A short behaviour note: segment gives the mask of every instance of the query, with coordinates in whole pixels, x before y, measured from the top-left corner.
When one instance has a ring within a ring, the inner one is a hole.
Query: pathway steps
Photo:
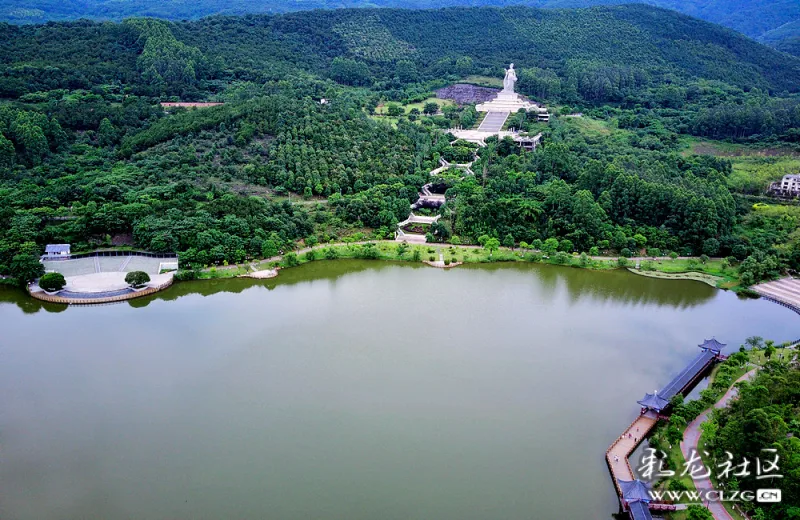
[[[764,283],[753,286],[752,289],[762,296],[772,299],[790,307],[800,312],[800,279],[796,279],[789,277],[778,280]]]
[[[486,132],[499,132],[503,127],[511,112],[501,112],[489,111],[486,115],[478,129],[479,131]]]

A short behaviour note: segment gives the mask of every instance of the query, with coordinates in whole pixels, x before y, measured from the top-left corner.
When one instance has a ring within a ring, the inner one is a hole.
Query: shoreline
[[[251,260],[241,264],[204,267],[199,269],[181,269],[174,274],[174,282],[209,280],[232,278],[271,279],[279,276],[279,270],[325,260],[346,259],[378,260],[449,269],[465,264],[508,263],[530,263],[554,265],[600,271],[607,271],[625,268],[634,274],[654,278],[697,281],[713,287],[738,293],[747,289],[739,286],[734,269],[722,258],[710,258],[704,265],[699,258],[685,257],[640,257],[595,256],[559,253],[549,255],[539,250],[501,247],[491,251],[479,245],[457,245],[438,243],[412,244],[390,240],[373,240],[369,241],[339,242],[306,247],[262,260]],[[73,303],[60,298],[47,298],[49,302],[69,304]],[[141,296],[137,294],[127,298]]]
[[[440,254],[447,256],[453,265],[510,262],[538,263],[593,270],[608,270],[626,268],[635,274],[664,279],[682,279],[702,282],[717,288],[737,292],[743,289],[731,267],[723,268],[723,258],[710,258],[707,263],[708,271],[704,270],[700,259],[695,257],[642,257],[596,256],[569,254],[549,256],[540,250],[501,247],[491,253],[480,245],[424,244],[407,244],[405,253],[400,254],[398,247],[404,243],[393,240],[371,240],[373,241],[341,242],[307,247],[262,260],[224,266],[213,266],[195,270],[182,270],[178,272],[193,272],[198,280],[240,276],[260,270],[295,267],[308,262],[337,259],[363,259],[396,261],[414,264],[421,263],[431,265],[439,259]],[[371,256],[360,255],[359,246],[374,244],[375,254]],[[648,263],[653,270],[635,269],[634,265]],[[295,254],[295,261],[287,262],[287,255]],[[335,255],[325,255],[326,250],[335,250]],[[414,251],[419,251],[419,257],[415,260]],[[313,251],[313,259],[306,256]]]

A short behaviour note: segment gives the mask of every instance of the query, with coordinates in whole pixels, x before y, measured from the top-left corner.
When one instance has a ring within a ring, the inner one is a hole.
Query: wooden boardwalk
[[[618,495],[622,495],[618,482],[620,480],[630,481],[635,479],[634,474],[629,462],[628,458],[631,454],[655,425],[657,423],[658,417],[654,411],[649,411],[636,418],[620,437],[619,436],[608,449],[606,453],[606,461],[610,469],[612,476]]]

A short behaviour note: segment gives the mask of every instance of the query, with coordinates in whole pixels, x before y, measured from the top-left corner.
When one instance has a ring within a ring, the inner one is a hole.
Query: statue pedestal
[[[514,113],[521,109],[528,111],[539,112],[546,112],[546,109],[532,102],[523,99],[519,94],[512,92],[500,91],[494,99],[488,102],[476,105],[476,110],[480,112],[509,112]]]

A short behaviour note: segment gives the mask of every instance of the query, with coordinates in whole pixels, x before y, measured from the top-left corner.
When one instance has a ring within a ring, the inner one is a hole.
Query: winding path
[[[686,427],[683,440],[680,444],[681,451],[686,461],[690,459],[692,451],[698,452],[698,446],[701,434],[700,425],[705,422],[713,409],[718,409],[726,407],[731,400],[737,396],[738,392],[736,384],[742,381],[749,380],[754,376],[758,369],[757,368],[748,372],[734,382],[734,383],[716,404],[712,407],[706,410],[690,423]],[[730,515],[721,502],[710,502],[707,505],[715,520],[737,520]],[[696,489],[711,490],[715,488],[709,478],[695,480]]]

